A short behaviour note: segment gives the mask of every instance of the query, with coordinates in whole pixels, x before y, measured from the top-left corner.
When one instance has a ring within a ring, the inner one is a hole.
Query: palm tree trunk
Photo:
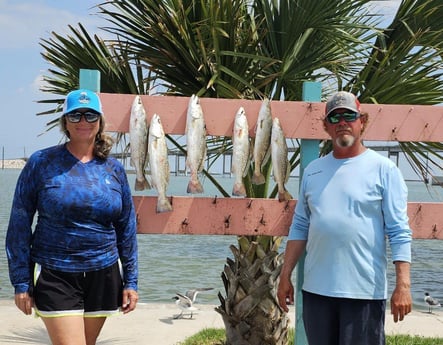
[[[234,256],[234,260],[228,258],[222,276],[225,288],[226,298],[219,293],[221,305],[215,309],[222,315],[226,330],[226,345],[286,345],[288,341],[289,318],[285,312],[279,307],[276,296],[276,289],[282,264],[282,255],[277,252],[278,246],[281,241],[282,237],[259,236],[239,237],[239,247],[231,246],[231,250]]]

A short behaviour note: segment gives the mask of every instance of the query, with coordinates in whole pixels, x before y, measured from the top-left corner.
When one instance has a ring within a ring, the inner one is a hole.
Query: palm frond
[[[199,96],[233,98],[243,97],[255,88],[253,82],[260,71],[250,59],[257,59],[257,46],[259,42],[244,1],[181,1],[169,0],[160,2],[154,1],[109,1],[100,7],[102,14],[114,25],[104,29],[124,38],[133,48],[133,53],[146,63],[159,78],[168,82],[169,86],[167,93],[185,95],[198,94]],[[236,55],[236,50],[242,54]]]
[[[46,84],[42,87],[42,91],[53,94],[64,95],[73,89],[78,88],[79,82],[79,69],[92,69],[99,70],[101,74],[101,91],[113,93],[144,93],[143,85],[139,87],[134,77],[134,72],[143,73],[131,64],[132,59],[125,43],[116,41],[110,46],[96,35],[91,37],[80,23],[78,28],[68,25],[71,34],[66,37],[53,32],[51,38],[41,40],[40,44],[44,50],[42,57],[53,66],[43,78]],[[39,114],[53,113],[60,111],[61,99],[39,100],[39,103],[55,104],[55,108]]]

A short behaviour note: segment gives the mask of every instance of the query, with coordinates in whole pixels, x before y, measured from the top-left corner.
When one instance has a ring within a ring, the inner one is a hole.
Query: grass
[[[225,345],[225,329],[207,328],[186,339],[179,345]],[[443,338],[428,338],[416,336],[398,335],[392,336],[387,336],[386,345],[443,345]],[[290,329],[289,340],[288,345],[293,345],[294,341],[294,329]]]

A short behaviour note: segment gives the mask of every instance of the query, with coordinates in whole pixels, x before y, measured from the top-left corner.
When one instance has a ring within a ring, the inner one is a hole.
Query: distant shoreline
[[[3,159],[5,160],[0,160],[0,168],[3,169],[22,169],[25,165],[26,162],[25,159]]]

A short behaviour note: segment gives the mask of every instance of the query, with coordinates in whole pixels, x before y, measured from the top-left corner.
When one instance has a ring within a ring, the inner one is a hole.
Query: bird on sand
[[[198,293],[205,291],[213,290],[213,288],[198,288],[196,289],[187,290],[184,295],[180,293],[176,293],[176,294],[177,295],[172,298],[176,300],[176,305],[181,309],[181,313],[175,316],[174,315],[174,319],[177,319],[183,316],[184,313],[189,314],[191,319],[193,317],[193,313],[197,311],[198,309],[193,305],[196,299]]]
[[[426,292],[424,297],[424,301],[428,304],[429,309],[429,313],[432,313],[432,307],[439,307],[441,306],[440,302],[436,299],[430,296],[429,293]]]

